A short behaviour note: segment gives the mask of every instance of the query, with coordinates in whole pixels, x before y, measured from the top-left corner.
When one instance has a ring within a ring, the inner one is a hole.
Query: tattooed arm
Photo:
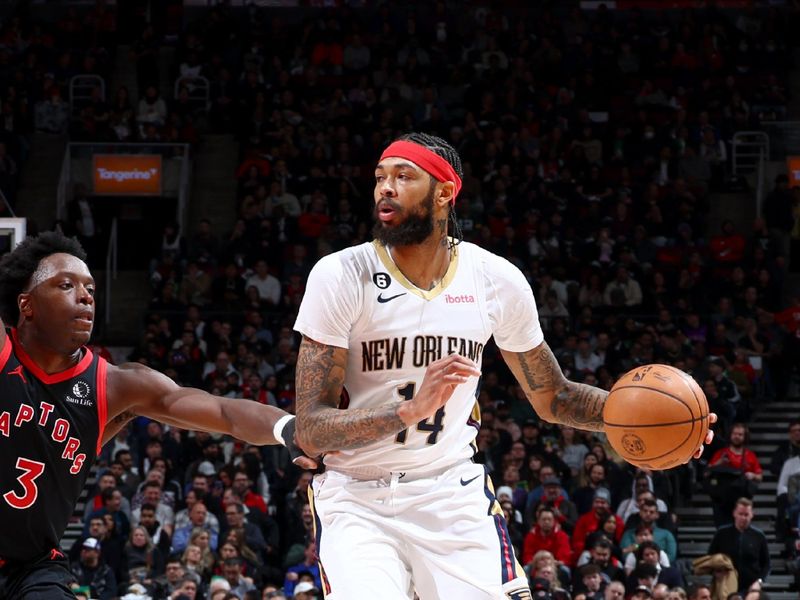
[[[390,400],[378,407],[338,409],[339,403],[344,384],[348,353],[347,349],[320,343],[305,336],[300,347],[296,370],[296,393],[297,435],[300,445],[312,456],[332,451],[356,449],[393,435],[406,428],[433,415],[449,398],[457,385],[465,382],[471,376],[479,376],[480,372],[472,361],[458,355],[451,355],[430,364],[414,398],[408,401]]]
[[[103,445],[115,437],[127,424],[127,423],[137,416],[130,410],[125,410],[108,421],[103,432],[102,445]]]
[[[580,429],[594,431],[603,431],[602,411],[608,392],[595,387],[570,381],[564,375],[547,342],[543,342],[538,346],[526,352],[511,352],[500,349],[503,357],[537,413],[545,421],[567,425]]]

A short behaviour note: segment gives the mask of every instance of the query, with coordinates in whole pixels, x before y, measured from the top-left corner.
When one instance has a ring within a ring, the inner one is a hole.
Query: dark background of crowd
[[[241,146],[237,196],[229,201],[237,220],[231,231],[218,231],[209,220],[185,232],[164,218],[162,235],[150,241],[152,302],[131,358],[159,369],[182,384],[293,410],[298,336],[291,330],[309,269],[320,256],[370,239],[374,163],[385,145],[402,132],[420,130],[447,138],[464,160],[464,187],[455,208],[464,237],[519,265],[534,288],[547,340],[568,377],[606,388],[631,367],[655,362],[673,364],[697,378],[719,418],[716,442],[701,462],[647,477],[648,487],[670,509],[688,501],[708,459],[727,446],[734,421],[746,421],[758,403],[786,397],[798,355],[797,320],[800,303],[783,285],[791,262],[796,194],[781,177],[764,205],[764,217],[741,231],[730,221],[710,226],[713,195],[743,185],[728,175],[731,135],[786,116],[793,25],[798,14],[787,9],[583,12],[564,1],[529,7],[437,2],[423,5],[294,9],[231,8],[225,4],[180,16],[180,3],[164,2],[147,17],[136,1],[108,7],[99,1],[95,7],[70,7],[56,23],[38,21],[33,9],[7,22],[0,35],[0,188],[14,204],[17,165],[26,159],[26,135],[35,129],[91,141],[183,141],[201,147],[203,132],[234,132]],[[159,598],[183,586],[179,570],[199,581],[202,595],[213,573],[235,584],[242,572],[258,586],[283,586],[287,567],[318,579],[306,492],[309,476],[292,467],[284,448],[251,448],[234,441],[139,420],[104,449],[98,484],[87,509],[86,536],[102,537],[102,556],[122,594],[131,580],[145,580]],[[592,513],[598,487],[612,512],[636,491],[634,470],[616,457],[603,440],[540,422],[491,344],[484,352],[478,461],[486,464],[502,497],[512,539],[522,553],[526,535],[535,524],[543,470],[558,482],[579,515]],[[119,42],[131,44],[141,99],[122,88],[68,112],[62,105],[71,76],[93,72],[107,79]],[[177,551],[184,564],[167,569],[171,543],[164,529],[188,542],[194,524],[214,531],[213,553],[200,542],[200,562]],[[145,504],[162,522],[147,529],[157,543],[145,551],[127,539]],[[207,111],[190,99],[192,76],[208,78],[212,97]],[[177,99],[163,98],[157,82],[162,72],[186,80]],[[84,238],[78,205],[61,227]],[[175,45],[174,64],[159,63],[159,46]],[[610,534],[613,550],[622,560],[622,526]],[[572,538],[575,556],[561,562],[572,568],[586,540]],[[574,535],[576,519],[559,519],[566,534]],[[85,560],[80,540],[73,553],[77,564]],[[678,526],[666,511],[662,524],[673,531]],[[219,550],[229,538],[235,548],[223,556]],[[244,504],[246,527],[235,513]],[[577,592],[585,584],[573,568]]]

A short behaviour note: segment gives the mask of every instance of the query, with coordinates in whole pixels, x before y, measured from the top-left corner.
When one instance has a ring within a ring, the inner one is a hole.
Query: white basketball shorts
[[[483,465],[466,462],[437,475],[417,478],[396,473],[382,480],[359,480],[335,471],[315,476],[309,493],[315,518],[315,533],[326,600],[357,600],[371,598],[386,600],[410,600],[417,594],[420,600],[454,599],[461,600],[525,600],[531,597],[525,574],[516,559],[503,515]]]

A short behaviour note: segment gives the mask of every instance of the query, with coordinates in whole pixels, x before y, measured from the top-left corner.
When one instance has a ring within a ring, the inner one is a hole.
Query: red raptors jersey
[[[0,356],[0,558],[15,561],[28,560],[57,547],[83,488],[94,458],[99,451],[106,419],[106,362],[84,347],[82,359],[74,368],[48,375],[26,354],[17,338],[15,329],[0,333],[8,336]]]

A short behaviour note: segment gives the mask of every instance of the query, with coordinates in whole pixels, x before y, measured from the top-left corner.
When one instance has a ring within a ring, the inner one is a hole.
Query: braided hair
[[[420,132],[412,132],[399,137],[396,141],[408,141],[419,145],[433,152],[441,157],[451,165],[458,176],[463,180],[463,168],[461,159],[455,148],[449,143],[440,137]],[[451,248],[463,241],[463,233],[456,217],[454,205],[452,205],[448,215],[448,219],[452,226],[453,233],[450,244]]]
[[[0,259],[0,317],[7,325],[16,326],[19,316],[19,311],[17,301],[19,295],[23,290],[43,259],[53,254],[64,253],[72,255],[85,262],[87,258],[86,253],[76,238],[69,238],[56,231],[48,231],[34,237],[28,237],[17,246],[13,251],[6,254]]]

